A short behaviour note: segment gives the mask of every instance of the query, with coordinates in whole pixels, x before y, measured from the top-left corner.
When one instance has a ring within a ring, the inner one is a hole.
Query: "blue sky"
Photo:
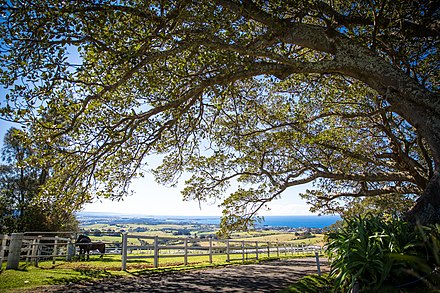
[[[152,174],[147,173],[144,178],[135,179],[132,185],[133,195],[118,202],[105,199],[98,199],[84,207],[84,211],[93,212],[107,212],[129,214],[160,215],[182,215],[205,216],[214,216],[221,215],[221,210],[218,206],[220,202],[203,203],[193,202],[183,202],[180,192],[183,188],[184,177],[177,186],[172,188],[163,186],[155,182]],[[297,195],[306,189],[306,186],[291,188],[284,193],[281,199],[273,201],[270,205],[272,211],[262,211],[260,215],[303,215],[310,214],[309,208],[301,198]],[[3,147],[3,139],[6,131],[15,124],[0,119],[0,146]],[[160,163],[160,158],[152,155],[149,159],[149,165],[152,167]],[[4,106],[4,95],[2,92],[1,105]]]

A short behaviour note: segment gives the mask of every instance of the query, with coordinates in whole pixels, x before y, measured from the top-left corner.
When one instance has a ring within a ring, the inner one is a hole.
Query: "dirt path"
[[[98,282],[66,285],[46,288],[45,292],[160,292],[190,292],[194,293],[209,292],[276,292],[304,276],[317,273],[315,258],[306,258],[302,259],[288,259],[269,261],[258,264],[238,265],[233,265],[220,268],[161,274],[130,278],[105,279]],[[325,260],[321,260],[321,271],[328,271],[328,264]]]

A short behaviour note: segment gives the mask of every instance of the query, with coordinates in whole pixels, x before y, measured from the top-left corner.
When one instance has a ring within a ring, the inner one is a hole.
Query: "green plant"
[[[387,222],[376,216],[368,214],[366,215],[344,220],[343,226],[338,230],[329,233],[329,241],[328,251],[332,259],[331,276],[335,276],[335,286],[339,288],[351,290],[357,282],[362,288],[369,288],[376,290],[382,287],[385,281],[389,281],[392,276],[391,271],[396,272],[396,268],[401,266],[394,258],[390,257],[390,253],[400,254],[405,253],[413,245],[411,236],[411,227],[405,222],[393,219]]]
[[[440,224],[433,224],[435,225],[426,226],[416,225],[416,243],[413,254],[409,255],[393,255],[394,258],[399,259],[403,258],[406,262],[411,264],[412,270],[408,272],[416,279],[412,282],[407,282],[407,284],[411,285],[411,283],[421,283],[427,288],[434,290],[437,288],[435,292],[440,292]],[[398,287],[404,287],[403,285]]]
[[[429,227],[415,226],[396,218],[385,219],[377,215],[367,214],[363,216],[346,219],[341,227],[328,233],[329,244],[327,249],[332,263],[330,275],[335,278],[335,287],[343,291],[349,291],[357,284],[363,290],[384,291],[391,291],[404,290],[417,287],[433,288],[439,283],[439,275],[437,270],[440,265],[440,224]]]

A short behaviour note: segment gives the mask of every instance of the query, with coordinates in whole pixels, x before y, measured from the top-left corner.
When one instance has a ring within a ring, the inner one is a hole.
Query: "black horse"
[[[89,260],[89,255],[91,250],[98,250],[101,254],[100,258],[103,258],[103,256],[105,252],[105,243],[99,242],[92,242],[90,238],[88,236],[84,235],[79,235],[79,236],[75,244],[80,247],[79,248],[80,252],[79,253],[79,260],[81,260],[81,256],[84,255],[84,260],[85,258],[85,253],[87,253],[87,260]]]

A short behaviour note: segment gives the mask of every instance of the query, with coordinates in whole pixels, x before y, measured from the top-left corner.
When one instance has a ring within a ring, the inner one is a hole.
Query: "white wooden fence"
[[[10,235],[0,235],[0,268],[4,261],[7,261],[6,269],[17,269],[20,260],[26,260],[26,262],[33,263],[38,267],[38,261],[42,259],[51,259],[54,264],[57,257],[66,257],[66,260],[71,260],[74,254],[75,254],[74,239],[71,235],[76,235],[69,232],[59,232],[55,233],[45,232],[38,233],[33,232],[31,233],[14,233]],[[65,237],[57,236],[61,234],[65,234]]]
[[[121,242],[106,243],[106,255],[112,254],[121,255],[122,263],[121,269],[126,271],[128,259],[137,259],[152,258],[154,267],[159,267],[159,259],[173,257],[182,258],[183,264],[187,266],[189,257],[206,257],[206,261],[213,262],[213,256],[220,255],[226,256],[226,261],[257,259],[261,257],[268,257],[292,254],[307,254],[321,251],[323,247],[314,245],[301,245],[284,242],[270,242],[229,239],[195,238],[147,236],[123,233]],[[4,261],[7,261],[6,269],[18,269],[20,260],[37,265],[39,261],[51,259],[53,263],[61,257],[71,261],[76,253],[75,242],[77,234],[73,232],[33,232],[31,233],[14,233],[10,235],[0,235],[0,269]],[[133,245],[137,242],[141,244]],[[122,246],[122,249],[117,248]]]
[[[10,235],[0,235],[0,269],[2,266],[3,262],[7,262],[6,269],[17,269],[20,261],[25,261],[36,265],[37,267],[40,260],[45,260],[52,259],[53,264],[57,259],[64,258],[68,261],[72,260],[76,253],[77,248],[75,244],[78,234],[77,232],[27,232],[25,233],[13,233]],[[106,250],[105,254],[109,255],[113,254],[120,255],[122,251],[118,247],[122,246],[121,241],[117,242],[100,242],[106,244]]]
[[[153,258],[153,264],[156,269],[159,265],[159,258],[176,257],[183,258],[183,264],[187,266],[189,257],[204,256],[211,264],[214,255],[226,255],[226,261],[236,260],[259,259],[260,256],[267,256],[267,257],[291,254],[303,254],[319,252],[322,250],[322,246],[312,245],[297,245],[285,242],[276,242],[246,241],[230,239],[204,239],[169,237],[134,235],[122,233],[122,270],[126,270],[127,262],[130,259],[134,259]],[[129,239],[137,239],[142,245],[129,245]]]

